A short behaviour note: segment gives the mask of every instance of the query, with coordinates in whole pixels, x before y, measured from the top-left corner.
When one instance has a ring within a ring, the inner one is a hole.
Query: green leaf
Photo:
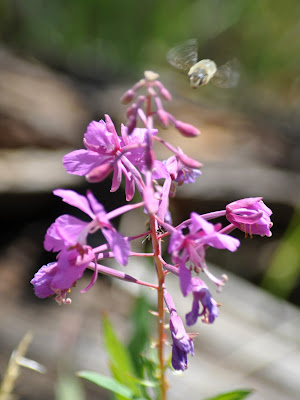
[[[126,386],[122,384],[115,379],[110,377],[107,377],[101,374],[95,372],[89,371],[79,371],[76,375],[89,381],[114,393],[123,397],[130,400],[145,400],[142,398],[138,397]]]
[[[127,372],[120,370],[115,364],[111,363],[110,364],[110,369],[114,379],[119,382],[123,384],[127,387],[129,387],[132,385],[128,384],[128,380],[130,379]],[[125,397],[115,394],[115,396],[116,400],[125,400]],[[126,374],[126,379],[124,379],[124,374]]]
[[[213,397],[205,399],[203,400],[241,400],[245,398],[251,393],[252,393],[252,390],[245,389],[242,389],[238,390],[221,394],[216,396],[217,397]]]
[[[102,325],[106,350],[108,351],[111,367],[112,372],[115,379],[129,388],[136,396],[140,395],[139,385],[132,381],[129,376],[134,376],[135,374],[134,368],[131,360],[129,352],[126,348],[118,338],[111,323],[106,315],[102,315]]]
[[[287,230],[284,235],[275,251],[270,264],[261,284],[265,288],[277,296],[288,298],[296,284],[300,274],[300,245],[299,247],[300,239],[300,204],[298,204]]]

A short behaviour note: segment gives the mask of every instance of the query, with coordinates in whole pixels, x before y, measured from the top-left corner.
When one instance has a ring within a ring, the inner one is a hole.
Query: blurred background
[[[18,1],[1,0],[0,5],[0,208],[2,222],[0,268],[1,322],[0,337],[0,371],[3,376],[10,353],[29,328],[36,332],[30,355],[47,366],[49,374],[37,378],[27,371],[21,376],[17,391],[23,399],[54,399],[54,384],[57,380],[57,366],[63,358],[70,368],[105,370],[108,364],[101,348],[100,311],[109,311],[125,342],[131,328],[127,318],[136,300],[124,289],[117,288],[107,279],[102,279],[90,292],[80,296],[79,289],[72,291],[72,307],[59,307],[51,300],[37,300],[29,282],[40,266],[54,259],[42,249],[46,228],[63,212],[74,212],[51,194],[56,187],[69,188],[84,193],[88,186],[84,179],[67,175],[62,166],[61,157],[68,152],[82,147],[82,140],[86,127],[91,120],[99,120],[108,112],[118,128],[125,119],[125,107],[120,105],[119,97],[141,77],[145,69],[157,71],[175,100],[164,106],[179,119],[194,124],[203,134],[197,139],[185,140],[177,132],[163,131],[160,135],[180,147],[203,163],[202,175],[195,184],[180,190],[170,206],[176,223],[189,216],[192,209],[200,213],[223,209],[226,204],[239,198],[261,196],[273,212],[273,238],[244,238],[242,234],[236,234],[242,241],[239,251],[234,254],[210,250],[207,255],[209,261],[257,286],[257,290],[288,302],[293,309],[300,304],[299,272],[300,268],[300,162],[300,0],[209,0],[126,0]],[[166,55],[169,49],[191,38],[197,38],[199,45],[199,58],[212,58],[219,66],[234,58],[239,61],[240,83],[233,89],[220,89],[210,84],[195,90],[190,89],[187,77],[167,64]],[[108,211],[125,202],[122,190],[111,195],[109,181],[91,188]],[[107,398],[93,387],[86,387],[87,399]],[[144,223],[143,216],[137,216],[128,222]],[[89,274],[80,287],[84,288],[90,278]],[[170,154],[162,152],[158,155],[165,159]],[[198,393],[189,397],[196,400]]]

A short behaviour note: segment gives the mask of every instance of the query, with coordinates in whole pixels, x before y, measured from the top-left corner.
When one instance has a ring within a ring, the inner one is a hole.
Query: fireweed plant
[[[192,211],[190,218],[174,227],[169,209],[169,199],[175,196],[176,186],[193,183],[200,175],[201,163],[191,158],[182,151],[159,137],[158,130],[154,128],[154,118],[165,128],[171,125],[186,138],[196,137],[200,132],[192,125],[178,120],[164,108],[162,100],[171,101],[171,95],[158,79],[158,75],[146,70],[145,76],[121,97],[122,104],[130,104],[127,110],[127,124],[121,125],[120,136],[110,117],[105,114],[105,120],[93,121],[88,125],[83,141],[85,149],[76,150],[63,157],[63,164],[68,173],[86,177],[88,182],[96,183],[102,181],[112,174],[111,193],[118,190],[124,177],[126,202],[132,200],[136,190],[140,197],[140,202],[123,206],[107,213],[90,190],[84,196],[70,190],[56,189],[53,193],[67,203],[81,210],[91,219],[87,222],[67,214],[59,216],[46,232],[44,246],[46,250],[58,253],[55,261],[41,267],[31,281],[36,295],[41,298],[52,297],[60,304],[71,304],[69,294],[86,269],[94,270],[92,280],[82,293],[90,289],[96,281],[99,273],[133,283],[155,289],[157,293],[157,307],[158,337],[156,345],[158,353],[159,369],[160,398],[165,400],[167,387],[165,376],[167,364],[164,355],[164,345],[166,341],[166,329],[170,329],[172,341],[172,365],[175,370],[184,371],[188,365],[188,355],[194,355],[193,335],[186,332],[186,328],[198,323],[198,319],[207,324],[212,324],[219,314],[219,304],[215,301],[202,277],[206,277],[220,290],[226,282],[227,276],[216,277],[209,271],[205,259],[205,253],[211,247],[235,252],[241,242],[229,234],[236,229],[244,231],[246,236],[251,235],[271,236],[271,211],[263,202],[261,197],[241,199],[228,204],[224,210],[207,213],[202,215]],[[149,229],[136,236],[123,237],[112,224],[113,219],[142,206],[149,221]],[[147,257],[153,259],[153,282],[141,281],[121,270],[128,263],[129,257]],[[178,313],[171,296],[167,289],[168,274],[177,275],[182,295],[191,297],[191,308],[185,316],[185,325]],[[134,240],[152,239],[152,253],[131,252],[130,243]],[[172,154],[167,160],[161,161],[156,159],[153,145],[155,141],[166,147]],[[106,243],[94,248],[89,245],[87,239],[99,229],[103,233]],[[161,249],[161,241],[167,239],[171,263],[164,260]],[[102,265],[102,261],[113,257],[122,267],[118,270]],[[223,227],[220,223],[212,224],[212,219],[223,217],[230,223]],[[169,320],[168,326],[164,318],[167,312]]]

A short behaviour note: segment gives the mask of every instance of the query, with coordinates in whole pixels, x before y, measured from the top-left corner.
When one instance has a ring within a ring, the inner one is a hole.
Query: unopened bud
[[[172,100],[172,97],[169,91],[164,87],[160,90],[160,93],[165,100],[168,101]]]
[[[146,167],[148,170],[152,170],[155,159],[155,155],[153,150],[151,149],[145,151],[145,163]]]
[[[202,164],[194,159],[193,159],[185,154],[180,152],[176,154],[178,158],[182,161],[183,164],[190,168],[195,169],[199,168],[203,165]]]
[[[129,119],[127,125],[128,132],[127,132],[129,136],[131,134],[136,127],[137,121],[136,117],[135,115],[131,115]]]
[[[168,114],[165,110],[161,109],[157,110],[157,116],[159,120],[162,124],[164,128],[167,128],[169,124],[169,119]]]
[[[182,122],[183,121],[176,120],[175,123],[175,128],[182,134],[186,137],[194,137],[199,135],[200,133],[200,132],[197,128],[190,124]]]
[[[109,163],[105,163],[91,170],[86,176],[87,181],[91,183],[94,183],[103,181],[113,170],[113,164]]]
[[[131,116],[136,115],[137,109],[137,105],[138,104],[134,103],[129,107],[128,108],[126,112],[126,117],[129,119]]]
[[[160,81],[156,81],[155,84],[156,87],[158,88],[161,95],[166,101],[170,101],[172,98],[171,94],[170,93],[163,85]]]
[[[131,89],[130,89],[126,91],[123,95],[120,100],[122,104],[126,104],[125,105],[131,102],[133,99],[135,95],[135,92]]]

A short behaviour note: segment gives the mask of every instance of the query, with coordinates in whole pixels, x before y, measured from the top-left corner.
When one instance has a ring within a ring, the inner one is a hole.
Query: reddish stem
[[[158,278],[158,290],[157,288],[158,301],[158,354],[160,370],[160,388],[161,392],[160,397],[161,400],[165,400],[166,398],[167,383],[165,379],[165,375],[164,354],[163,355],[165,337],[164,326],[164,315],[165,311],[164,304],[164,283],[165,275],[163,267],[161,260],[161,251],[160,240],[157,235],[156,228],[156,223],[155,218],[152,214],[150,217],[150,228],[154,257],[155,265]]]

